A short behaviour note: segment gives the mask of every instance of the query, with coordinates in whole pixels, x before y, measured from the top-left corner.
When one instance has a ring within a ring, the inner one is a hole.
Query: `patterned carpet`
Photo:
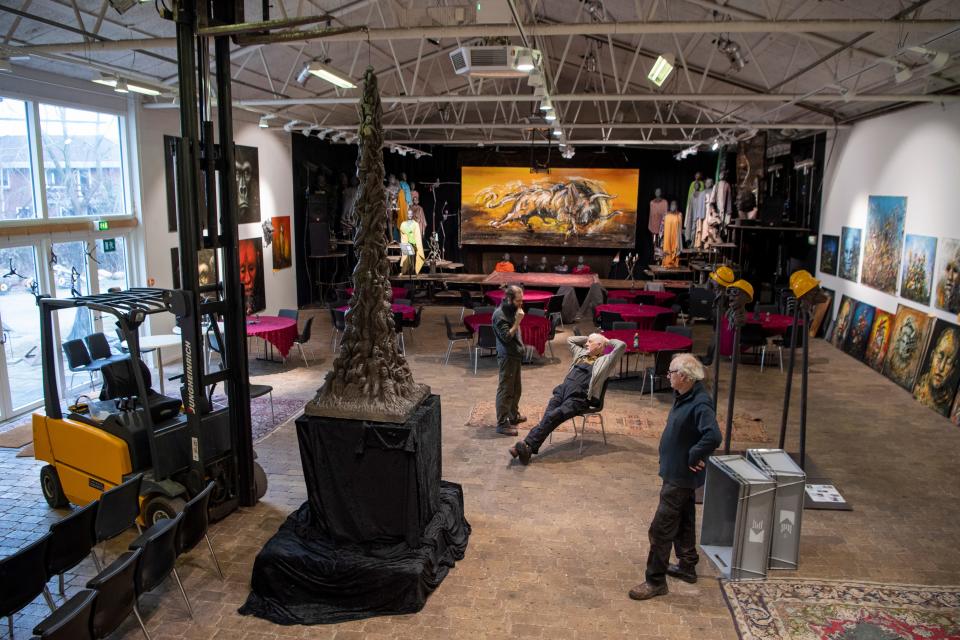
[[[785,578],[762,581],[722,582],[722,588],[741,640],[960,640],[960,587],[947,587],[794,579]]]

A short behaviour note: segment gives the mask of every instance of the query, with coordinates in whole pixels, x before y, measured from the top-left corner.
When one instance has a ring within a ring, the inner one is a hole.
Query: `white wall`
[[[140,109],[138,114],[140,179],[146,255],[146,279],[153,278],[157,287],[167,288],[172,286],[170,249],[179,245],[177,232],[168,232],[164,160],[162,143],[164,135],[179,136],[179,113],[175,110]],[[288,133],[260,129],[256,121],[234,121],[234,135],[236,144],[257,147],[259,151],[260,192],[261,216],[264,221],[274,216],[293,215],[293,196],[291,146],[290,137]],[[275,314],[279,308],[296,308],[296,294],[295,271],[293,267],[278,271],[272,271],[272,246],[264,246],[264,279],[266,299],[266,314]],[[260,224],[240,225],[240,239],[263,237]],[[172,318],[164,314],[151,329],[153,333],[167,333],[172,325]],[[298,239],[293,237],[291,245],[296,252]]]
[[[824,183],[820,233],[839,236],[843,226],[866,230],[868,195],[907,196],[905,234],[932,236],[943,238],[960,238],[960,104],[940,105],[930,104],[857,123],[852,129],[837,133],[835,147],[827,146],[827,168]],[[894,313],[898,304],[902,303],[951,321],[958,321],[950,313],[884,293],[869,287],[818,271],[817,275],[825,286],[837,291],[837,302],[843,294]]]

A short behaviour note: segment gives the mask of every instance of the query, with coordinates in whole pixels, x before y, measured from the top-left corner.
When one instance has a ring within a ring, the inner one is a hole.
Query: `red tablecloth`
[[[606,337],[618,339],[624,342],[628,353],[654,353],[658,351],[665,351],[688,350],[692,348],[692,340],[682,335],[667,332],[646,330],[608,330],[601,333]],[[639,347],[635,349],[632,344],[635,334],[638,338]]]
[[[413,306],[402,304],[393,303],[391,306],[391,310],[395,313],[402,313],[404,321],[405,320],[411,321],[415,319],[416,314],[416,310]],[[348,306],[343,306],[338,309],[346,313],[351,308]]]
[[[535,290],[525,290],[523,294],[524,303],[536,303],[548,301],[553,294],[549,291]],[[506,291],[497,289],[486,293],[486,297],[490,299],[494,304],[499,305],[502,301]]]
[[[391,287],[391,300],[399,298],[405,298],[407,292],[405,288],[401,287]],[[346,293],[352,296],[354,289],[351,287],[346,289]]]
[[[670,304],[676,297],[675,293],[664,291],[650,291],[642,289],[635,289],[633,290],[613,290],[608,292],[608,300],[618,299],[632,301],[641,298],[648,300],[653,304],[661,305],[662,304]]]
[[[777,314],[761,314],[759,320],[755,320],[752,313],[747,313],[747,324],[760,324],[764,333],[770,336],[783,335],[792,324],[793,319],[791,315]],[[724,356],[728,356],[732,354],[733,332],[725,318],[721,323],[720,342],[720,354]]]
[[[624,321],[632,322],[636,322],[639,329],[652,329],[656,316],[663,314],[673,314],[672,309],[653,305],[627,304],[623,303],[619,304],[608,304],[600,304],[595,307],[595,314],[597,319],[599,319],[601,310],[620,314]]]
[[[536,316],[525,314],[520,326],[521,336],[524,343],[533,346],[540,355],[544,354],[548,337],[550,332],[550,322],[546,317]],[[491,324],[492,318],[492,313],[480,313],[464,317],[464,324],[470,331],[475,333],[480,324]]]
[[[298,335],[297,323],[294,318],[261,315],[255,317],[251,316],[246,319],[246,335],[261,338],[275,346],[285,359]]]

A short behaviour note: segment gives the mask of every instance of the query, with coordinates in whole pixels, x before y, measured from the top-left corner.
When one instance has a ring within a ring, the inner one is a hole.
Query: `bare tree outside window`
[[[31,218],[37,217],[35,209],[30,147],[28,136],[26,102],[8,98],[0,98],[0,220]]]

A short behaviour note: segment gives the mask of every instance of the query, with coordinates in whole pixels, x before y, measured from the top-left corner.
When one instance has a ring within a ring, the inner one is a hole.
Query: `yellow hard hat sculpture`
[[[820,281],[814,277],[806,270],[799,270],[790,275],[789,281],[789,285],[792,292],[796,298],[807,304],[815,304],[826,301],[826,296],[820,288]]]
[[[748,302],[752,301],[754,296],[754,291],[752,285],[748,282],[742,279],[740,279],[732,283],[729,287],[739,289],[745,293],[748,297],[747,303]]]
[[[727,266],[721,266],[709,274],[711,280],[723,287],[728,287],[733,284],[736,279],[733,270]]]

